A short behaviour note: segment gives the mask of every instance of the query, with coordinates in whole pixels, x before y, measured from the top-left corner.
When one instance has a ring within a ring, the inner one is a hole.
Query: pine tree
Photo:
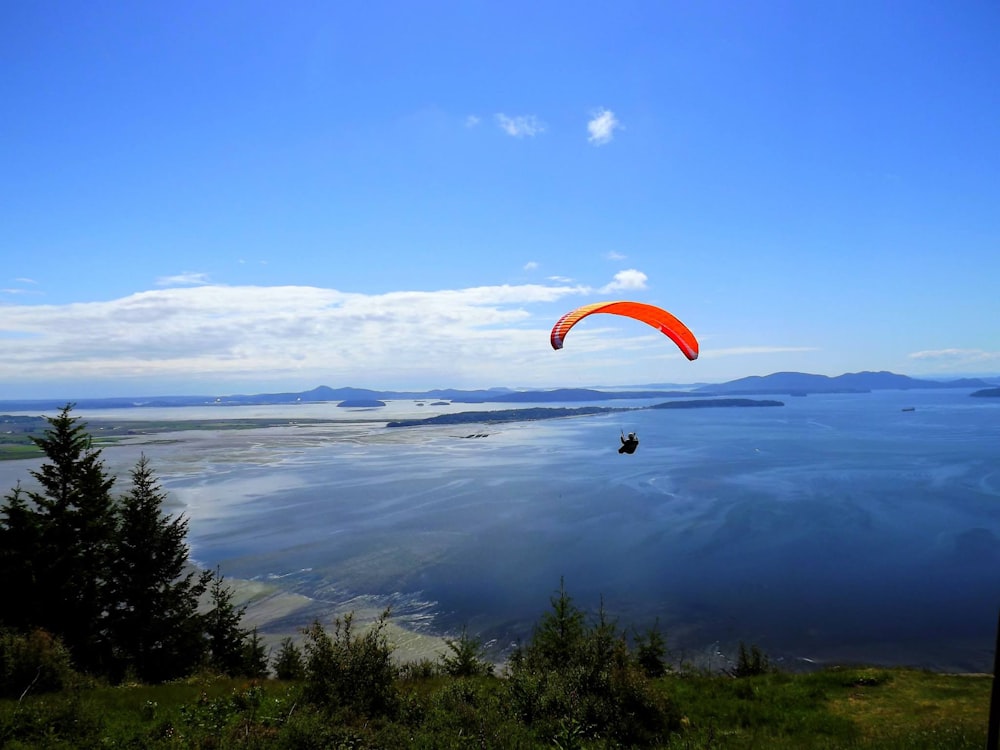
[[[284,680],[301,680],[305,674],[305,665],[301,649],[296,645],[291,638],[287,637],[281,641],[278,653],[274,659],[272,665],[277,679]]]
[[[40,541],[40,522],[37,512],[25,502],[23,491],[19,483],[4,499],[4,504],[0,508],[0,580],[5,581],[5,594],[0,599],[0,625],[23,631],[37,622],[39,609],[36,559],[39,553]]]
[[[243,655],[241,671],[244,676],[257,679],[266,678],[268,674],[268,660],[269,652],[258,632],[257,628],[253,627],[243,640]]]
[[[111,577],[112,590],[115,603],[109,619],[118,672],[128,671],[141,680],[155,682],[187,675],[202,661],[206,647],[201,618],[198,612],[199,602],[213,576],[211,572],[198,573],[189,569],[188,548],[185,542],[189,522],[181,516],[171,517],[162,510],[167,495],[161,489],[147,458],[144,454],[131,472],[132,487],[119,504],[116,543],[116,558]]]
[[[535,630],[527,655],[541,666],[558,669],[566,667],[580,659],[582,646],[587,632],[584,613],[574,604],[561,577],[558,595],[550,598],[552,611],[544,614]]]
[[[213,577],[209,592],[211,608],[205,615],[205,632],[207,636],[209,650],[208,665],[219,673],[232,676],[241,676],[244,672],[246,650],[244,645],[249,632],[241,627],[241,621],[246,607],[239,608],[234,603],[234,594],[232,589],[224,584],[224,578],[217,569]]]
[[[667,652],[666,643],[659,629],[659,620],[643,634],[636,635],[635,644],[636,659],[639,666],[648,677],[655,678],[661,677],[668,671],[666,660]]]
[[[39,609],[36,624],[62,637],[78,665],[89,671],[106,667],[109,644],[103,636],[104,620],[109,609],[108,583],[116,521],[111,491],[115,478],[106,473],[99,451],[93,448],[90,436],[70,413],[73,405],[68,403],[56,417],[47,418],[50,426],[42,438],[31,438],[47,457],[47,462],[31,475],[41,484],[42,491],[27,493],[38,510],[40,551],[36,558],[36,598]]]

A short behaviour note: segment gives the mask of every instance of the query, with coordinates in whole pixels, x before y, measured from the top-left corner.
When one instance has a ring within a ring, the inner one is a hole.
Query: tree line
[[[237,607],[220,571],[200,571],[191,566],[186,538],[189,522],[182,516],[172,516],[163,509],[166,497],[145,454],[131,470],[129,487],[121,496],[113,494],[116,478],[109,473],[88,432],[68,403],[49,423],[44,435],[31,439],[45,453],[42,465],[30,473],[38,485],[28,490],[18,482],[0,504],[0,578],[5,588],[0,604],[0,680],[16,683],[13,651],[53,638],[66,649],[75,669],[115,681],[127,678],[147,682],[160,682],[184,676],[203,668],[232,676],[266,674],[266,656],[255,631],[242,627],[243,608]]]

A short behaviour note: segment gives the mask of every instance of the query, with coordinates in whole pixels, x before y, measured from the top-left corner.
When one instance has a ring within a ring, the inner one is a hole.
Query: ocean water
[[[722,665],[741,641],[760,645],[772,658],[789,666],[857,661],[973,671],[990,669],[1000,596],[1000,402],[950,390],[783,397],[784,407],[656,410],[531,422],[387,429],[379,419],[430,415],[442,410],[403,402],[370,411],[268,406],[274,413],[337,419],[329,425],[158,435],[151,441],[105,449],[106,463],[123,475],[142,451],[149,457],[173,505],[190,519],[188,539],[194,559],[231,577],[259,579],[308,597],[316,604],[267,625],[287,632],[334,608],[392,606],[394,619],[426,633],[454,633],[466,626],[494,644],[497,654],[529,634],[562,581],[578,606],[592,613],[600,605],[624,627],[643,629],[657,621],[676,657]],[[31,462],[5,462],[0,471],[4,488],[25,477]],[[617,454],[619,430],[638,432],[641,447],[631,457]],[[162,410],[179,418],[201,417],[192,410]],[[252,416],[241,407],[227,407],[226,416]],[[448,411],[480,411],[480,405],[453,405]]]

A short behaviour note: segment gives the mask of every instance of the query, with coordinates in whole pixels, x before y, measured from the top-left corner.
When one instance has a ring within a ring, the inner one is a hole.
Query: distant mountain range
[[[658,390],[652,389],[618,390],[586,388],[568,388],[541,390],[517,390],[506,388],[478,390],[438,389],[426,391],[385,391],[351,387],[333,388],[323,386],[300,392],[221,396],[164,396],[145,398],[95,398],[71,400],[79,408],[95,409],[144,407],[265,405],[365,400],[370,401],[409,400],[448,401],[456,403],[542,403],[604,401],[618,399],[672,398],[744,395],[780,395],[803,396],[816,393],[861,393],[880,390],[945,389],[980,389],[994,387],[996,383],[980,379],[965,378],[951,381],[924,380],[885,371],[842,374],[836,377],[794,372],[781,372],[763,376],[751,376],[719,384],[701,385],[682,390]],[[68,399],[37,399],[33,400],[0,400],[0,409],[10,411],[50,410],[63,407]]]

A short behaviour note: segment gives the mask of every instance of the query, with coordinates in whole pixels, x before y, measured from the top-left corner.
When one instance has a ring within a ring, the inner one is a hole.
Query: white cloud
[[[573,282],[573,278],[558,275],[548,276],[548,280],[558,283],[568,284]]]
[[[555,312],[532,310],[587,291],[583,286],[528,284],[489,286],[431,292],[394,292],[370,296],[306,286],[264,287],[210,285],[152,290],[109,301],[53,305],[4,305],[2,311],[5,356],[0,361],[0,383],[27,383],[25,372],[36,382],[75,384],[132,380],[183,383],[304,379],[314,384],[350,384],[409,383],[430,379],[440,387],[472,380],[481,384],[517,381],[527,371],[538,377],[555,362],[545,360],[540,367],[534,360],[548,352],[548,332]]]
[[[481,123],[481,118],[475,115],[468,115],[465,120],[465,127],[472,128],[477,126]]]
[[[527,271],[531,271],[535,270],[539,267],[539,263],[535,261],[529,261],[523,266],[523,270]]]
[[[184,286],[196,286],[205,285],[209,283],[207,274],[194,272],[184,272],[173,276],[161,277],[156,280],[156,285],[161,287]]]
[[[646,282],[648,278],[646,274],[635,269],[626,269],[615,274],[613,281],[606,285],[599,290],[603,293],[606,293],[627,290],[646,289]]]
[[[0,294],[13,296],[22,295],[28,295],[33,296],[43,294],[39,290],[32,288],[24,288],[25,286],[32,287],[36,286],[38,282],[32,279],[23,277],[13,279],[14,283],[21,285],[16,287],[0,288]]]
[[[534,115],[508,116],[502,113],[497,113],[496,119],[499,126],[504,132],[513,137],[522,137],[527,136],[532,137],[544,132],[546,128],[545,124]]]
[[[610,251],[605,254],[605,258],[612,261],[618,261],[625,260],[627,256],[624,254],[617,251]]]
[[[1000,360],[1000,352],[989,352],[984,350],[972,349],[949,348],[949,349],[919,351],[908,355],[910,359],[925,360],[953,361],[970,362],[985,362],[995,360]]]
[[[595,112],[592,118],[587,124],[587,128],[589,133],[588,141],[595,145],[603,145],[608,143],[613,139],[615,130],[622,129],[621,125],[611,110],[601,108]]]

